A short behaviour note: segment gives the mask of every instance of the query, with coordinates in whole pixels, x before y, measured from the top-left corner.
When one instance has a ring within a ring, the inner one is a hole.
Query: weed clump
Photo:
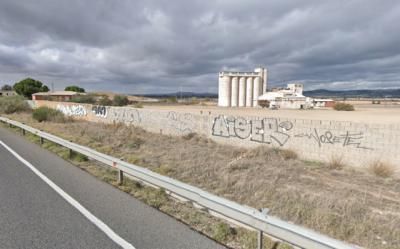
[[[222,222],[215,224],[213,231],[213,238],[214,238],[218,241],[223,242],[227,241],[227,239],[231,236],[236,234],[236,231],[227,224],[225,223],[220,223]]]
[[[345,165],[342,158],[343,157],[333,156],[330,159],[330,160],[327,165],[328,165],[328,168],[334,170],[340,170],[344,168],[345,166]]]
[[[285,150],[280,150],[279,154],[281,155],[284,160],[294,160],[298,158],[298,154],[294,151],[289,149],[283,149]]]
[[[53,109],[48,107],[40,107],[36,109],[35,109],[32,114],[32,118],[40,122],[46,121],[60,123],[65,123],[67,120],[63,113],[58,110]]]
[[[353,111],[355,110],[353,105],[345,103],[336,103],[333,107],[334,110],[341,111]]]
[[[389,177],[393,175],[395,170],[394,169],[393,165],[383,162],[377,160],[377,161],[372,162],[369,167],[369,169],[374,175],[385,178]]]

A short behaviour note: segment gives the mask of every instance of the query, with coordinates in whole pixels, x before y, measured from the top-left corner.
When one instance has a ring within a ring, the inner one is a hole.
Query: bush
[[[333,107],[334,110],[341,111],[353,111],[355,110],[353,105],[345,103],[336,103]]]
[[[48,107],[40,107],[36,109],[35,109],[32,114],[33,119],[37,120],[38,122],[49,121],[61,123],[66,122],[67,120],[62,112],[59,111]]]
[[[31,109],[23,97],[19,96],[9,96],[7,97],[1,97],[0,100],[0,113],[10,114],[12,113],[19,112],[30,111]]]
[[[78,96],[73,96],[70,100],[70,102],[83,103],[93,104],[97,101],[96,100],[93,95],[76,95]]]
[[[119,95],[115,95],[113,99],[113,105],[118,106],[124,106],[128,105],[129,101],[127,97],[125,96]]]
[[[104,106],[110,106],[112,105],[112,101],[110,100],[108,96],[103,96],[99,99],[98,103],[99,105]]]
[[[389,177],[393,175],[395,171],[393,165],[386,163],[382,162],[378,160],[379,161],[375,161],[370,164],[369,169],[371,172],[377,176],[385,178]]]

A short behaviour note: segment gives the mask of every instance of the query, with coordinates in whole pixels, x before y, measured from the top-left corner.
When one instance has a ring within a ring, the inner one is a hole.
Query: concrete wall
[[[223,114],[206,112],[190,113],[156,110],[137,109],[129,107],[111,107],[95,106],[83,104],[42,101],[35,101],[36,106],[47,106],[58,109],[68,115],[76,118],[95,122],[116,123],[120,122],[141,127],[152,132],[175,135],[183,135],[193,132],[204,135],[218,142],[237,146],[250,147],[265,145],[295,150],[302,158],[310,160],[327,161],[334,157],[339,157],[352,166],[367,167],[373,160],[381,160],[389,162],[396,166],[400,171],[400,124],[387,125],[383,124],[372,124],[347,122],[273,118],[266,116],[227,116]]]

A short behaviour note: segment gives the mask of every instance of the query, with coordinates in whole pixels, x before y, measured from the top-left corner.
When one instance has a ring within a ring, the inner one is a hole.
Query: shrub
[[[217,240],[217,241],[224,242],[227,240],[229,236],[237,234],[236,233],[236,231],[227,224],[225,223],[219,223],[215,225],[213,231],[213,238]]]
[[[83,103],[94,104],[96,101],[93,95],[76,95],[78,96],[73,96],[70,100],[70,102]]]
[[[135,106],[133,107],[138,108],[143,108],[143,107],[142,103],[137,103],[133,105]]]
[[[66,122],[67,120],[62,112],[59,111],[51,108],[45,107],[40,107],[36,109],[35,109],[32,114],[33,119],[37,120],[38,122],[49,121],[61,123]]]
[[[298,154],[294,151],[289,149],[282,149],[284,150],[280,150],[279,153],[283,158],[285,160],[289,160],[293,159],[293,160],[298,158]]]
[[[353,111],[355,110],[353,105],[345,103],[336,103],[333,107],[334,110],[341,111]]]
[[[108,96],[104,95],[106,96],[103,96],[99,99],[98,104],[102,106],[110,106],[112,105],[112,101],[110,100]]]
[[[119,95],[115,95],[113,99],[113,105],[118,106],[124,106],[128,105],[129,101],[127,97],[125,96]]]
[[[343,161],[342,157],[337,156],[332,156],[330,159],[329,163],[328,161],[328,167],[329,169],[340,170],[344,168],[345,166],[345,165]]]
[[[369,167],[369,170],[374,174],[377,176],[385,178],[392,176],[394,174],[395,170],[393,166],[393,165],[377,160],[377,161],[372,162]]]
[[[12,113],[19,112],[23,112],[31,110],[31,109],[28,104],[24,99],[23,97],[19,96],[10,96],[6,97],[1,97],[0,100],[0,113],[10,114]]]

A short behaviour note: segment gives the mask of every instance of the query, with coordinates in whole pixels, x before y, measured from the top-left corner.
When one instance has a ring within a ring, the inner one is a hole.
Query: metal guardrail
[[[48,140],[110,166],[119,170],[119,180],[122,182],[124,172],[145,182],[163,189],[200,206],[217,213],[229,219],[259,231],[259,248],[262,248],[262,233],[266,234],[300,248],[315,249],[341,249],[362,248],[345,243],[320,234],[316,232],[263,213],[256,209],[236,203],[209,193],[203,190],[165,176],[160,175],[147,169],[131,164],[81,145],[76,144],[48,133],[44,132],[8,118],[0,117],[0,121],[7,123],[11,126],[15,126],[22,129],[23,134],[27,131],[40,137],[43,144],[43,139]]]

